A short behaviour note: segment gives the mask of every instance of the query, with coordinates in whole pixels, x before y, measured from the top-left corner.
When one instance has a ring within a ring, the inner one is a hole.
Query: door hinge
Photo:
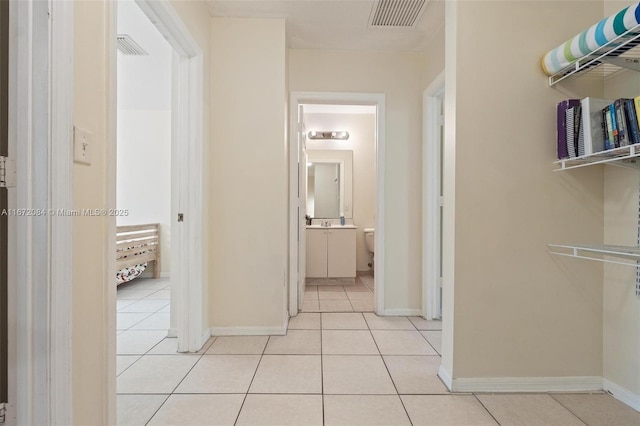
[[[0,424],[4,424],[5,420],[6,410],[6,403],[0,403]]]
[[[0,188],[11,188],[16,186],[16,174],[15,161],[9,157],[0,156]]]

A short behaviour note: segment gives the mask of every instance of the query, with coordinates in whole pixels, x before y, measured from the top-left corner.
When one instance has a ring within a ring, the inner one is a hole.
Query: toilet
[[[375,247],[375,238],[374,240],[375,229],[373,228],[366,228],[362,231],[364,232],[365,242],[366,247],[368,251],[372,256],[374,255]]]

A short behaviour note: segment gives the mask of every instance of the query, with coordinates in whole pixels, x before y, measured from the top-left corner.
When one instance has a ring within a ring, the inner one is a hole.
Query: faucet
[[[323,221],[321,225],[323,227],[330,227],[331,225],[330,221]]]

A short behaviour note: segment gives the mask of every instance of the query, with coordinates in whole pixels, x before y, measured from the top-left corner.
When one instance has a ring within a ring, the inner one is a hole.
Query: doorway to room
[[[312,103],[301,105],[302,121],[304,127],[302,154],[304,158],[301,176],[305,182],[300,187],[306,221],[304,230],[300,228],[300,273],[305,282],[302,304],[298,309],[302,312],[374,312],[374,248],[376,173],[376,107],[372,105],[336,105]]]
[[[170,318],[171,300],[170,282],[171,262],[171,133],[172,61],[173,49],[154,25],[133,0],[119,2],[117,21],[117,157],[116,214],[117,312],[117,352],[119,367],[130,364],[131,356],[143,355],[170,335],[177,351],[176,327],[171,330]]]
[[[300,312],[371,312],[382,313],[384,309],[384,244],[383,212],[384,194],[383,179],[384,161],[384,94],[310,93],[293,92],[291,102],[292,141],[290,155],[290,233],[289,310],[291,317]],[[369,250],[365,236],[366,229],[369,240]]]

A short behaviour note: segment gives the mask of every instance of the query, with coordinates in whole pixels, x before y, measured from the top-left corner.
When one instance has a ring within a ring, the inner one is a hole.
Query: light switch
[[[93,135],[89,132],[78,127],[74,126],[74,162],[89,165],[91,164],[91,152],[93,141]]]

